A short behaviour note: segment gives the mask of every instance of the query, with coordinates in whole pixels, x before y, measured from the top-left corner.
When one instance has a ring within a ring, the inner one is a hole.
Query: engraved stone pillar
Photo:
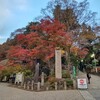
[[[62,78],[62,73],[61,60],[61,50],[57,50],[59,49],[55,50],[55,77],[59,79]]]

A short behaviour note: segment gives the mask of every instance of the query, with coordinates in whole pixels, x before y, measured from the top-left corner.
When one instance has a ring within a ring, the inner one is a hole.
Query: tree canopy
[[[34,59],[41,59],[44,61],[50,60],[50,59],[54,57],[56,48],[59,47],[63,50],[69,54],[66,56],[70,56],[72,54],[77,57],[79,58],[83,58],[87,55],[88,51],[86,48],[87,46],[91,46],[93,41],[96,40],[96,36],[94,28],[95,26],[95,17],[96,13],[88,10],[89,4],[87,0],[85,0],[82,2],[78,3],[77,1],[73,0],[53,0],[55,1],[50,1],[45,9],[42,9],[42,12],[44,17],[36,22],[30,22],[26,27],[26,28],[19,29],[12,33],[10,38],[8,39],[6,44],[9,44],[10,48],[6,53],[8,58],[11,60],[13,60],[17,59],[22,61],[24,60],[31,61]],[[2,49],[3,55],[4,53]]]

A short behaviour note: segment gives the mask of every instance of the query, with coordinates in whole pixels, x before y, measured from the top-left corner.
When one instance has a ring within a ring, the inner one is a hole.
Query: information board
[[[78,89],[87,89],[87,83],[86,78],[79,78],[81,79],[77,79],[77,83]]]
[[[22,83],[24,78],[23,73],[20,73],[20,72],[16,74],[15,83],[17,82],[17,83],[21,82]]]

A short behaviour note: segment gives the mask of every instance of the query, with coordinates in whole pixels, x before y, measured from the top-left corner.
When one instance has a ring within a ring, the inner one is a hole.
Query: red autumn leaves
[[[67,30],[64,24],[63,24],[56,20],[46,19],[45,20],[41,20],[39,24],[37,25],[32,25],[30,28],[31,32],[28,34],[18,34],[17,37],[18,45],[11,48],[8,53],[8,56],[10,59],[16,57],[14,58],[22,59],[20,60],[28,58],[27,59],[39,58],[44,60],[48,60],[52,58],[53,56],[54,58],[54,52],[56,47],[59,47],[63,49],[63,50],[67,50],[67,47],[70,47],[72,53],[74,53],[81,57],[86,57],[84,56],[88,53],[87,49],[81,49],[73,45],[74,43],[73,39],[71,35],[73,34],[68,32],[67,31]]]

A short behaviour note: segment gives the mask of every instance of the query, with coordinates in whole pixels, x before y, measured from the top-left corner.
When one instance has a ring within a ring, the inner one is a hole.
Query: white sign
[[[16,74],[15,83],[17,82],[17,83],[21,82],[22,83],[24,78],[23,73],[20,73],[20,72]]]
[[[58,78],[62,78],[62,73],[61,60],[61,50],[55,50],[55,77]]]
[[[87,82],[85,78],[79,78],[81,79],[77,79],[77,84],[79,89],[87,89]]]

